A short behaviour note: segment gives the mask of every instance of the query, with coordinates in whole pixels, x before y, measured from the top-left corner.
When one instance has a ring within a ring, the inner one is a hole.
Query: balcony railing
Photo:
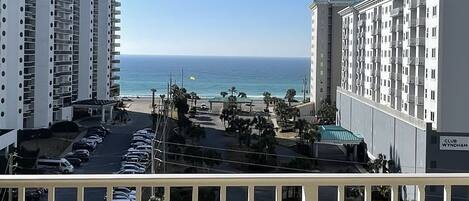
[[[328,186],[337,186],[337,200],[342,201],[346,199],[345,188],[351,186],[364,186],[364,198],[368,201],[372,200],[372,187],[379,186],[389,186],[391,200],[398,200],[400,186],[412,185],[416,187],[416,200],[425,200],[425,186],[443,186],[443,200],[448,201],[452,200],[452,186],[463,186],[469,184],[469,174],[450,174],[443,174],[196,174],[186,175],[182,174],[164,175],[44,175],[4,175],[0,177],[0,188],[18,188],[18,201],[26,201],[26,188],[40,188],[44,187],[48,189],[48,201],[54,201],[56,196],[56,188],[77,189],[76,198],[67,198],[70,200],[85,201],[85,188],[106,188],[106,195],[112,195],[114,187],[124,186],[129,187],[135,187],[136,201],[142,201],[142,187],[162,187],[164,201],[171,201],[171,188],[184,187],[191,187],[192,201],[199,201],[199,188],[210,187],[215,187],[219,189],[219,201],[227,201],[227,187],[238,186],[247,186],[247,201],[255,201],[255,187],[273,186],[275,194],[275,201],[282,201],[282,187],[291,186],[298,186],[302,188],[302,200],[309,201],[319,201],[319,187]],[[106,201],[112,201],[112,196],[106,196]]]
[[[395,8],[393,9],[392,9],[390,13],[391,17],[395,17],[400,16],[403,14],[403,9],[401,8]]]

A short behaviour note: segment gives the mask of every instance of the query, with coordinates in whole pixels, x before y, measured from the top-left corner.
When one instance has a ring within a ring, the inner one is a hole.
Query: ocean
[[[247,57],[223,57],[201,56],[151,56],[121,55],[120,74],[121,96],[151,96],[150,88],[157,88],[157,94],[161,94],[166,93],[171,74],[174,83],[180,86],[184,80],[184,86],[188,92],[196,92],[200,97],[207,98],[219,96],[220,92],[226,91],[234,85],[239,92],[243,92],[252,98],[258,98],[262,97],[263,92],[268,91],[274,96],[279,97],[284,97],[287,89],[296,89],[298,98],[302,97],[303,81],[306,75],[309,82],[310,68],[310,58],[281,58]]]

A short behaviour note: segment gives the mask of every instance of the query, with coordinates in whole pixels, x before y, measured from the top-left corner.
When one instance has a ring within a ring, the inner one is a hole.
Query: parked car
[[[37,162],[37,168],[41,168],[48,169],[46,168],[55,169],[60,172],[66,174],[73,173],[74,171],[74,166],[68,161],[64,158],[60,158],[62,159],[38,159]]]
[[[103,142],[103,138],[96,136],[89,136],[83,139],[85,139],[91,141],[95,141],[99,144]]]
[[[113,198],[120,196],[125,197],[126,197],[131,200],[136,200],[136,196],[134,195],[129,194],[119,191],[114,191],[113,194]]]
[[[118,191],[119,192],[123,192],[130,195],[136,195],[136,191],[126,187],[115,187],[114,190],[114,192]]]
[[[136,147],[144,145],[151,145],[151,144],[144,142],[134,142],[136,143],[131,143],[131,147],[135,148]]]
[[[205,103],[202,103],[200,109],[203,111],[205,111],[209,109]]]
[[[145,151],[132,151],[127,153],[128,154],[130,154],[142,156],[147,159],[151,158],[150,157],[150,153],[149,153]]]
[[[108,134],[111,134],[112,133],[110,129],[103,127],[105,126],[100,125],[98,126],[96,126],[88,128],[88,130],[97,130],[104,131]]]
[[[133,100],[128,97],[123,97],[122,96],[121,101],[127,101],[132,102]]]
[[[79,167],[81,166],[83,162],[80,158],[76,157],[68,156],[63,157],[68,161],[75,167]]]
[[[149,152],[153,149],[152,148],[150,145],[140,145],[142,146],[138,146],[134,148],[130,148],[129,147],[128,152],[137,151],[145,151]]]
[[[152,139],[155,138],[155,134],[151,133],[135,133],[134,132],[133,137],[143,137],[148,139]]]
[[[122,167],[124,165],[130,164],[128,165],[134,165],[141,168],[146,168],[146,166],[140,163],[136,162],[131,162],[125,161],[121,163]]]
[[[70,152],[65,155],[65,159],[67,157],[78,158],[82,160],[82,162],[88,162],[90,157],[90,152],[88,150],[84,149],[79,149],[77,150],[72,151],[74,152]]]
[[[95,149],[96,148],[91,145],[85,142],[83,142],[79,141],[81,142],[75,142],[72,146],[72,151],[83,149],[88,150],[90,152],[94,151]]]
[[[123,165],[121,168],[121,170],[130,169],[136,170],[139,174],[144,174],[145,172],[145,168],[142,168],[134,165],[126,164],[127,165]]]
[[[136,170],[128,169],[124,169],[126,170],[120,170],[115,174],[138,174]]]
[[[106,137],[107,135],[108,134],[104,131],[96,130],[88,130],[86,136],[89,136],[96,135],[100,137]]]
[[[143,159],[145,157],[142,155],[132,153],[128,153],[126,154],[121,157],[124,161],[130,158],[138,158],[139,161]]]
[[[93,147],[94,150],[96,148],[98,143],[96,142],[98,141],[93,140],[89,140],[85,138],[84,138],[80,140],[80,142],[85,143],[92,147]]]

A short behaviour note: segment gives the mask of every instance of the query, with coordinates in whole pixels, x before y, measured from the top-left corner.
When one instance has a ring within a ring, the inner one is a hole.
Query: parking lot
[[[132,119],[126,126],[105,126],[111,129],[112,133],[104,138],[103,143],[99,144],[94,152],[90,156],[90,160],[82,166],[75,169],[75,174],[110,174],[118,172],[121,167],[121,158],[123,154],[127,152],[134,132],[143,128],[150,127],[152,122],[150,117],[148,114],[129,112],[130,118]],[[85,189],[85,199],[88,201],[102,201],[105,195],[105,191],[104,187],[99,189]],[[56,201],[70,201],[70,197],[76,197],[76,191],[67,189],[56,189]],[[99,124],[95,119],[91,119],[81,123],[87,126],[95,126]]]

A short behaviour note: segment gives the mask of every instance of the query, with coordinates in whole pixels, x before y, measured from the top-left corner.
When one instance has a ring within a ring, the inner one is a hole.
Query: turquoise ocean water
[[[181,85],[181,80],[184,79],[184,86],[189,92],[194,91],[201,97],[210,97],[219,96],[221,91],[225,91],[232,86],[235,86],[238,90],[246,93],[249,97],[256,98],[262,97],[263,91],[268,91],[278,97],[283,97],[287,89],[293,88],[297,90],[298,96],[302,95],[301,91],[303,87],[302,82],[306,75],[309,80],[310,68],[310,62],[309,58],[267,58],[245,57],[219,57],[197,56],[151,56],[121,55],[120,74],[121,96],[147,96],[151,95],[150,88],[157,88],[157,94],[165,93],[171,73],[175,84]],[[182,75],[182,68],[184,72]]]

